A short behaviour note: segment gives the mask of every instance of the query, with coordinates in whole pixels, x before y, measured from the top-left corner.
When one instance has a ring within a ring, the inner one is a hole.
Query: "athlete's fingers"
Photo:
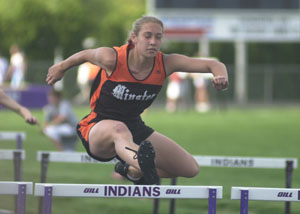
[[[218,90],[225,90],[227,89],[229,84],[227,79],[228,78],[224,77],[220,76],[222,77],[214,77],[216,78],[212,79],[212,83],[215,89],[216,88]]]

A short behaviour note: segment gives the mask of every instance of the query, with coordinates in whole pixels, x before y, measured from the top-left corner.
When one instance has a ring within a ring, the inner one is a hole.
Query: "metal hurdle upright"
[[[14,181],[22,181],[22,162],[25,158],[25,152],[26,151],[22,150],[23,146],[23,142],[26,138],[26,134],[23,132],[2,131],[1,131],[0,134],[0,140],[5,141],[3,140],[12,141],[16,140],[16,150],[7,150],[9,149],[0,150],[0,160],[13,160],[14,166]],[[15,208],[17,211],[17,199],[16,197]]]
[[[3,131],[1,131],[0,134],[0,140],[16,140],[16,148],[18,149],[22,149],[23,147],[23,142],[26,138],[26,133],[22,132]]]
[[[0,195],[16,195],[17,197],[17,206],[16,213],[19,214],[25,214],[26,206],[26,195],[31,195],[33,191],[33,183],[31,182],[0,182]]]
[[[23,142],[26,138],[26,134],[23,132],[15,132],[3,131],[5,132],[0,132],[0,140],[15,140],[16,142],[16,150],[0,150],[0,160],[13,160],[14,162],[14,180],[17,181],[21,181],[22,179],[22,165],[21,161],[25,159],[25,151],[22,150],[23,146]]]
[[[108,185],[86,184],[49,184],[39,183],[35,185],[35,196],[40,196],[44,197],[44,205],[43,214],[52,214],[52,197],[99,197],[122,198],[175,198],[196,199],[194,198],[203,199],[208,199],[208,214],[216,214],[216,200],[222,198],[222,194],[223,188],[220,186],[164,186],[155,186],[127,185],[114,185],[106,184]]]
[[[254,157],[250,157],[228,156],[194,156],[198,164],[202,167],[218,167],[241,168],[262,168],[285,169],[285,173],[286,177],[285,186],[287,188],[291,188],[292,180],[292,175],[293,169],[297,168],[297,164],[298,162],[297,158],[276,158]],[[169,214],[175,214],[175,199],[170,199],[170,209]],[[285,207],[285,214],[290,214],[290,202],[286,200]],[[176,185],[176,177],[170,181],[172,185]]]
[[[295,201],[300,202],[300,189],[282,188],[269,188],[247,187],[232,187],[231,192],[231,199],[234,200],[240,200],[240,214],[248,214],[248,203],[250,200],[265,201],[280,201],[291,202]]]
[[[22,181],[22,160],[25,160],[25,151],[23,150],[0,150],[0,160],[13,160],[14,164],[14,180],[17,181]],[[16,196],[15,203],[15,210],[19,209],[18,208],[18,200]]]

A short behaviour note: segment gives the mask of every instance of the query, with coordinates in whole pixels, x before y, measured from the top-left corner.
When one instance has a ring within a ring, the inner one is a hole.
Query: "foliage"
[[[22,47],[28,58],[39,59],[53,58],[54,49],[57,47],[62,47],[65,57],[78,50],[82,49],[82,41],[87,37],[93,37],[97,39],[101,45],[121,44],[127,38],[127,30],[130,23],[144,13],[144,2],[137,0],[126,1],[126,4],[120,0],[113,1],[105,0],[51,0],[47,1],[39,0],[22,0],[14,1],[0,0],[0,38],[0,49],[8,56],[8,49],[12,44],[17,43]]]

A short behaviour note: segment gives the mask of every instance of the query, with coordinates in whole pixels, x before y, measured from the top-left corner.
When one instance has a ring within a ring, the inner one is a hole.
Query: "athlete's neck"
[[[146,57],[141,54],[139,54],[135,48],[132,48],[129,52],[128,61],[128,65],[131,70],[132,71],[136,72],[141,71],[141,72],[148,71],[150,72],[151,71],[153,67],[154,59],[153,57]]]

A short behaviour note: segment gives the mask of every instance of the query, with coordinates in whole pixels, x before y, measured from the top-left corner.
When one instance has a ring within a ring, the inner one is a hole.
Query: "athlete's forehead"
[[[146,33],[159,34],[163,34],[163,30],[160,24],[152,22],[148,22],[150,23],[146,23],[141,26],[140,34],[141,33]]]

